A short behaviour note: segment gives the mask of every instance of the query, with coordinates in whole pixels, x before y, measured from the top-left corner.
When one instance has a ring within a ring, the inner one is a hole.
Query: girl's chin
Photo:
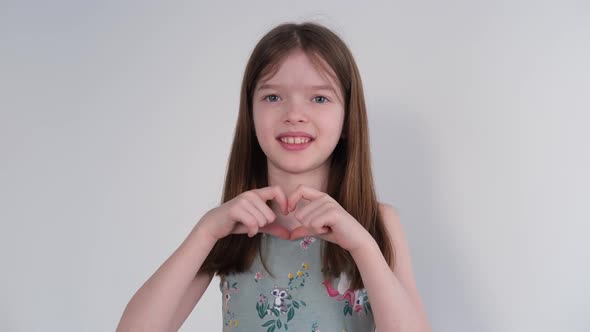
[[[314,170],[318,166],[309,161],[305,161],[300,158],[298,160],[294,158],[288,158],[282,157],[279,162],[271,161],[269,165],[275,171],[294,174],[300,174],[308,172]]]
[[[302,174],[310,172],[315,171],[324,166],[329,168],[329,164],[328,160],[323,163],[318,163],[318,160],[300,160],[303,158],[296,159],[286,158],[282,158],[280,162],[273,165],[273,167],[282,172],[294,174]]]
[[[281,167],[280,166],[280,170],[286,173],[297,174],[303,174],[311,171],[315,168],[310,165],[286,165]]]

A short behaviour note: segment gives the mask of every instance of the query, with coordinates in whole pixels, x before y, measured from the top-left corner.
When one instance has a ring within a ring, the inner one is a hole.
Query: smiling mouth
[[[306,137],[282,137],[284,138],[279,138],[277,139],[281,146],[287,150],[292,151],[297,151],[305,149],[314,141],[313,139]]]
[[[287,144],[304,144],[312,141],[314,139],[312,139],[308,137],[284,137],[277,139],[280,141]]]

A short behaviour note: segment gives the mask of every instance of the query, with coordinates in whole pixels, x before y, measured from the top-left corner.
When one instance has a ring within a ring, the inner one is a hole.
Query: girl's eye
[[[275,102],[277,100],[273,98],[277,98],[278,100],[278,96],[273,94],[272,95],[268,95],[263,99],[271,102]],[[271,99],[268,98],[270,97]]]
[[[315,99],[317,101],[321,104],[325,103],[329,100],[326,97],[322,96],[316,96]],[[318,101],[318,97],[319,98],[322,100],[324,101]]]
[[[263,99],[272,103],[276,102],[279,98],[277,95],[273,94],[263,97],[265,98]],[[327,103],[329,100],[324,96],[317,96],[313,99],[317,102],[321,104]]]

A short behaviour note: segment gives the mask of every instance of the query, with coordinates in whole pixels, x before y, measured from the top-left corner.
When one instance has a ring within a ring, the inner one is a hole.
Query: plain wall
[[[374,173],[379,199],[397,208],[410,245],[416,280],[434,331],[590,331],[590,247],[589,243],[590,133],[590,4],[586,1],[530,1],[429,1],[407,2],[279,1],[235,2],[107,1],[1,2],[0,7],[0,201],[0,331],[114,331],[128,300],[181,243],[202,215],[218,204],[238,109],[239,90],[246,61],[257,40],[272,27],[282,22],[311,20],[330,26],[350,47],[361,71],[367,103]],[[221,327],[221,296],[215,279],[181,331],[219,331]]]

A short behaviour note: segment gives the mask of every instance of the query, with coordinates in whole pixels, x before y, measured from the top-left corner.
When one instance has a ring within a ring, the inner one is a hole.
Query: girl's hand
[[[287,201],[286,196],[282,189],[278,186],[272,186],[246,191],[230,200],[206,213],[198,224],[201,227],[216,241],[231,234],[243,234],[247,233],[250,238],[259,232],[266,233],[285,239],[289,239],[289,231],[283,227],[273,223],[276,218],[275,214],[272,210],[265,202],[272,199],[277,201],[283,213],[287,215]]]
[[[360,248],[374,240],[367,230],[334,199],[326,193],[317,190],[307,186],[299,185],[295,191],[288,198],[288,206],[289,212],[292,212],[300,199],[310,200],[310,203],[296,211],[294,216],[302,225],[292,230],[291,229],[290,240],[292,240],[306,236],[317,236],[323,239],[337,244],[350,252]]]

